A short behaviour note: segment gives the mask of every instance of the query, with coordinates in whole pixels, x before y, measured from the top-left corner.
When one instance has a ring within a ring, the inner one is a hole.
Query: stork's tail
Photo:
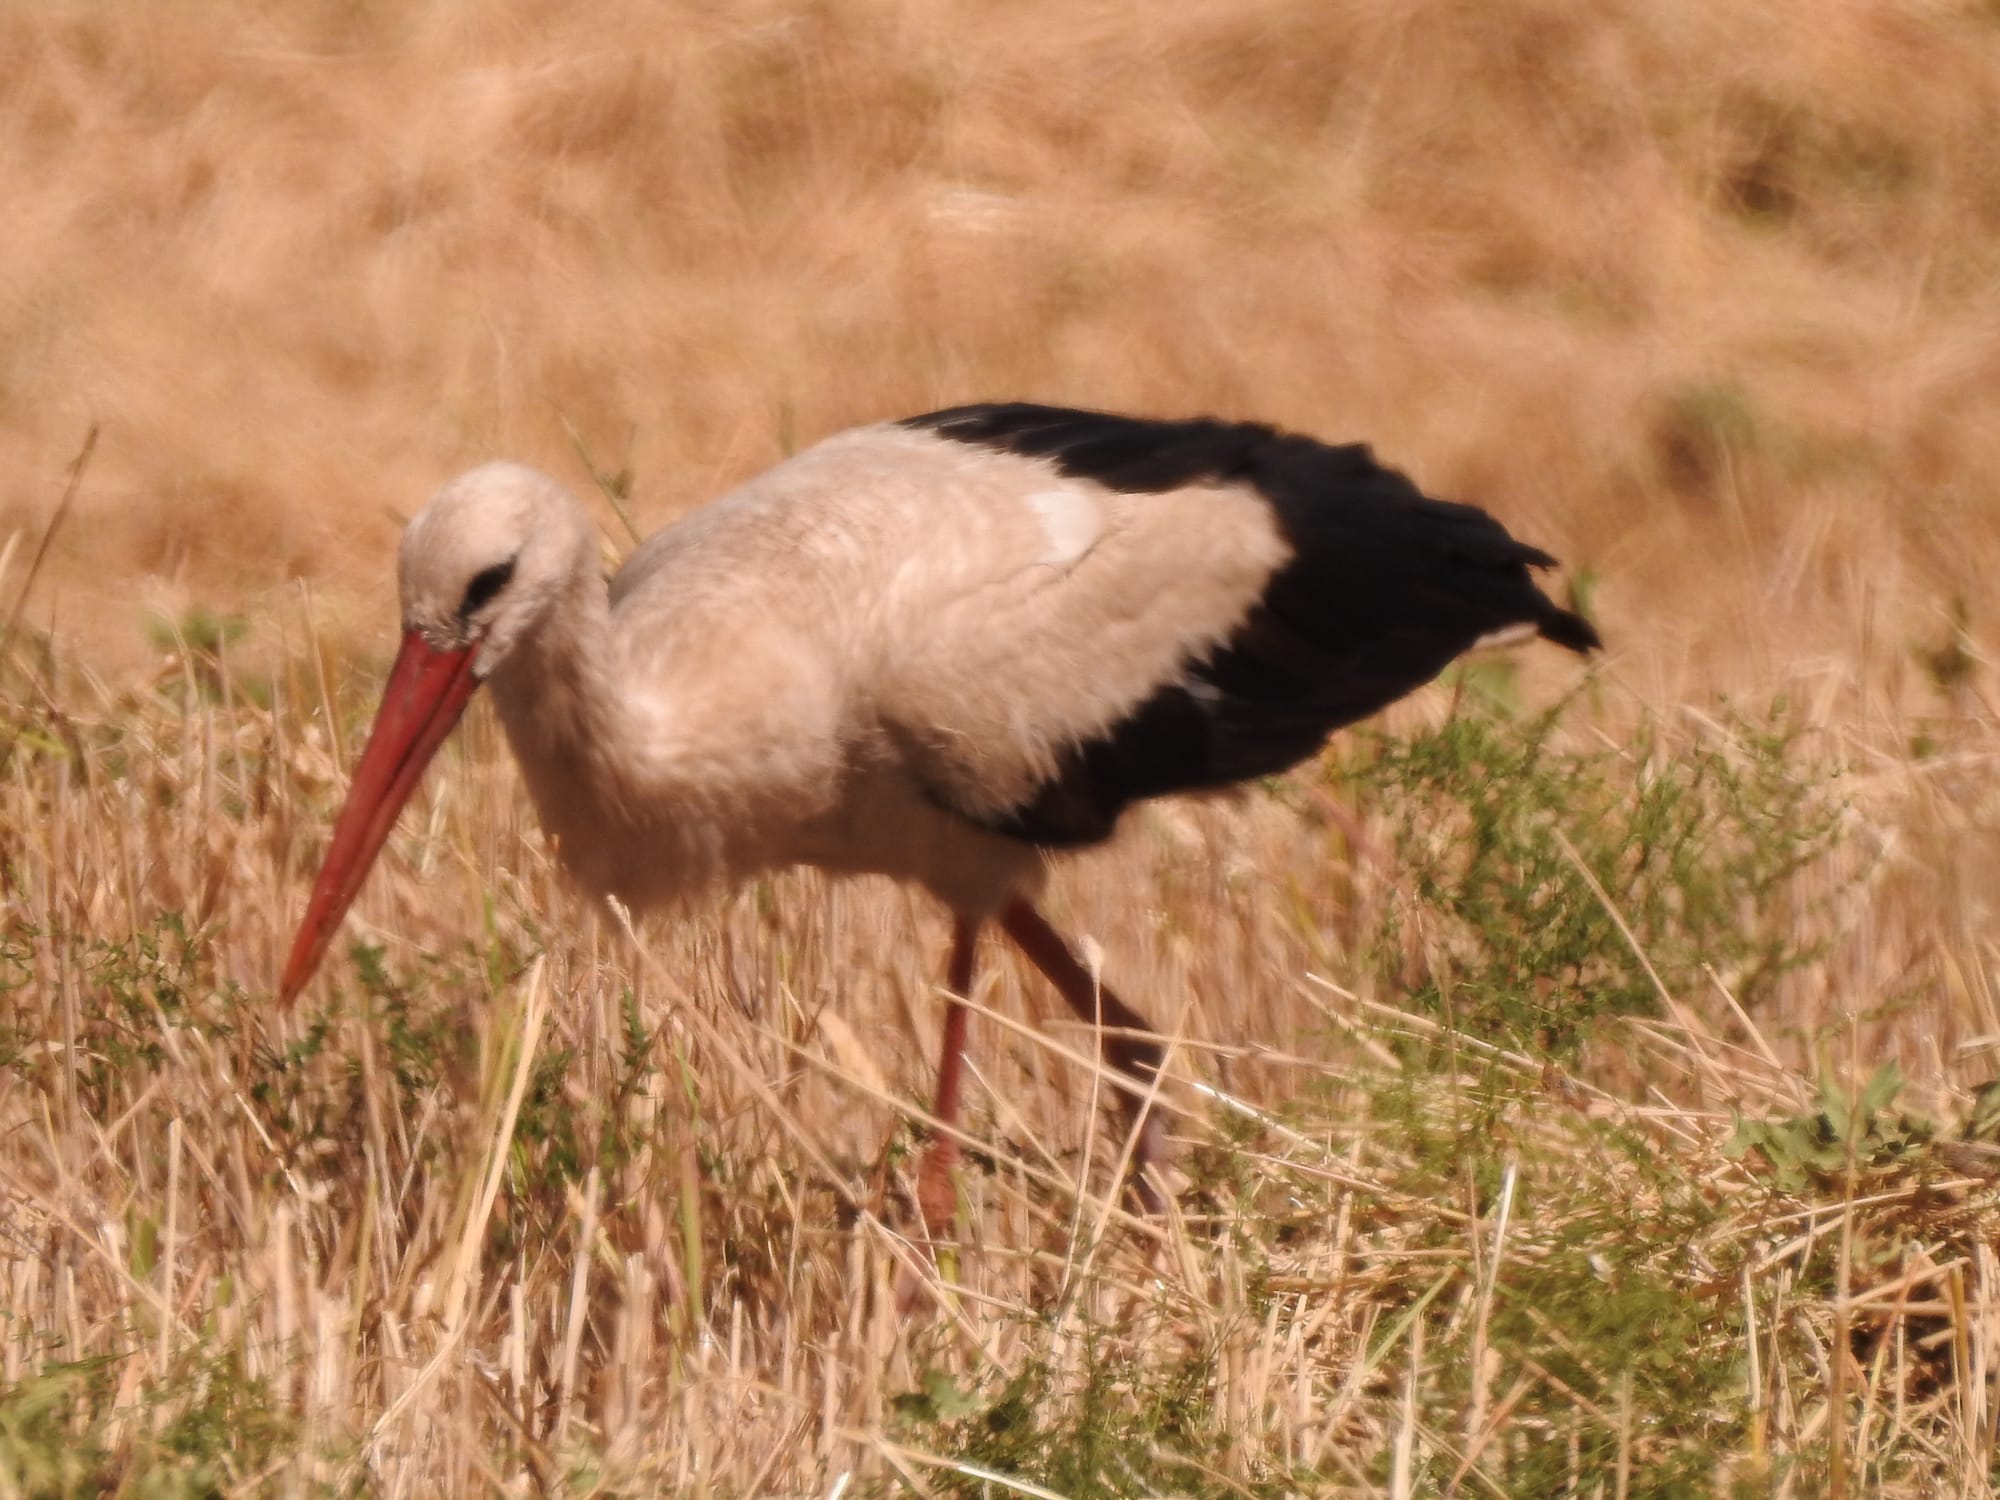
[[[1556,606],[1551,603],[1547,612],[1538,620],[1538,632],[1541,637],[1575,652],[1585,653],[1602,648],[1602,640],[1594,626],[1580,614]]]

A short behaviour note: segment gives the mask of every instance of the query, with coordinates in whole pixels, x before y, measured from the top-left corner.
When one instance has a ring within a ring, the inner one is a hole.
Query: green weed
[[[79,1500],[86,1496],[119,1495],[141,1500],[204,1500],[238,1492],[296,1437],[293,1421],[276,1409],[265,1383],[246,1377],[230,1359],[197,1353],[182,1358],[168,1378],[147,1389],[134,1409],[120,1410],[114,1399],[119,1360],[110,1356],[48,1365],[35,1375],[0,1391],[0,1491],[37,1500]]]
[[[1522,721],[1470,710],[1403,740],[1377,740],[1370,755],[1345,767],[1345,782],[1387,828],[1395,891],[1372,946],[1374,966],[1398,1002],[1480,1038],[1564,1061],[1573,1060],[1611,1017],[1658,1014],[1663,996],[1705,991],[1712,968],[1752,1011],[1789,975],[1822,953],[1822,940],[1804,916],[1794,878],[1830,853],[1839,840],[1841,807],[1831,792],[1831,772],[1802,765],[1802,732],[1779,707],[1763,723],[1737,718],[1718,737],[1671,744],[1656,727],[1641,727],[1625,751],[1558,748],[1558,709]]]
[[[1724,1150],[1737,1159],[1755,1150],[1767,1165],[1774,1185],[1793,1195],[1859,1181],[1865,1190],[1884,1177],[1906,1174],[1921,1163],[1939,1133],[1934,1121],[1892,1107],[1904,1084],[1900,1068],[1893,1060],[1880,1066],[1860,1089],[1850,1091],[1830,1077],[1821,1079],[1818,1108],[1811,1113],[1778,1119],[1739,1118]]]
[[[244,673],[230,664],[230,651],[248,636],[251,622],[240,614],[215,612],[198,605],[176,619],[156,618],[147,625],[148,638],[158,650],[178,657],[184,672],[160,685],[163,693],[184,693],[188,701],[215,703],[234,697],[266,709],[272,705],[272,685],[268,678]]]
[[[1073,1500],[1118,1500],[1134,1494],[1172,1494],[1192,1497],[1296,1494],[1296,1481],[1310,1476],[1288,1474],[1229,1479],[1221,1471],[1241,1436],[1231,1432],[1216,1404],[1213,1355],[1197,1352],[1161,1368],[1095,1355],[1112,1334],[1085,1330],[1082,1345],[1090,1353],[1081,1371],[1067,1377],[1045,1360],[1031,1361],[995,1391],[973,1389],[939,1370],[926,1372],[919,1389],[893,1397],[891,1406],[904,1433],[918,1438],[930,1453],[956,1461],[952,1470],[933,1470],[933,1493],[974,1497],[1015,1490],[1024,1481]]]

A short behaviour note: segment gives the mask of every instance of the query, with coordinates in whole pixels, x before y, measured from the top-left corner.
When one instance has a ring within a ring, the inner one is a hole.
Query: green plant
[[[1388,830],[1387,864],[1396,885],[1372,944],[1374,967],[1400,1003],[1484,1038],[1568,1060],[1591,1040],[1607,1017],[1657,1014],[1662,996],[1705,988],[1704,969],[1723,975],[1742,1005],[1754,1009],[1791,973],[1820,955],[1824,942],[1805,915],[1797,877],[1832,851],[1840,837],[1841,806],[1830,793],[1831,772],[1801,764],[1803,732],[1779,704],[1762,723],[1737,716],[1719,735],[1672,742],[1655,726],[1641,726],[1627,750],[1564,748],[1557,735],[1560,708],[1520,721],[1468,705],[1443,724],[1400,740],[1376,739],[1368,754],[1341,767],[1340,777]]]
[[[292,1422],[275,1410],[265,1384],[245,1376],[230,1359],[197,1352],[184,1357],[167,1377],[143,1389],[138,1411],[121,1411],[113,1400],[119,1361],[109,1356],[46,1365],[36,1374],[0,1391],[0,1492],[46,1500],[113,1494],[153,1500],[206,1500],[236,1491],[269,1462],[272,1453],[295,1439]]]
[[[1091,1352],[1081,1371],[1062,1374],[1045,1358],[1032,1359],[996,1389],[983,1390],[936,1369],[925,1372],[918,1389],[895,1396],[890,1404],[902,1433],[953,1464],[934,1473],[933,1493],[979,1497],[1029,1484],[1074,1500],[1119,1500],[1134,1493],[1203,1496],[1279,1495],[1295,1493],[1303,1474],[1261,1476],[1246,1484],[1225,1479],[1214,1466],[1238,1440],[1215,1402],[1214,1356],[1201,1351],[1161,1366],[1095,1355],[1110,1334],[1086,1332],[1082,1346]]]
[[[1829,1076],[1821,1079],[1816,1110],[1787,1118],[1755,1119],[1739,1116],[1724,1151],[1736,1160],[1756,1151],[1767,1165],[1774,1184],[1787,1193],[1802,1194],[1814,1189],[1839,1189],[1850,1183],[1908,1172],[1923,1160],[1939,1133],[1935,1123],[1917,1114],[1892,1108],[1905,1083],[1899,1065],[1892,1060],[1880,1066],[1860,1089],[1849,1091]]]
[[[163,692],[188,692],[194,701],[214,703],[233,695],[261,707],[269,707],[272,700],[271,684],[267,678],[246,675],[229,664],[229,653],[249,635],[250,622],[240,614],[215,612],[199,604],[177,618],[154,617],[147,625],[147,637],[158,650],[178,657],[183,674],[162,684]]]

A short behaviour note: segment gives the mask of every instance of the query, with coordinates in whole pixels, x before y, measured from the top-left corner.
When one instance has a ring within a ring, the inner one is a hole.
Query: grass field
[[[2000,16],[1990,4],[28,3],[0,11],[0,1494],[1962,1496],[1988,1493],[2000,1431],[2000,730],[1988,586],[2000,574]],[[1057,877],[1052,903],[1173,1039],[1178,1193],[1164,1221],[1133,1219],[1112,1191],[1120,1148],[1086,1037],[992,955],[956,1244],[935,1265],[914,1245],[908,1169],[924,1132],[944,923],[910,894],[791,875],[645,924],[635,941],[565,890],[491,721],[470,719],[363,895],[325,978],[290,1013],[273,985],[392,639],[399,521],[448,474],[497,454],[614,498],[646,530],[838,426],[964,400],[1022,398],[1259,418],[1363,440],[1436,492],[1483,503],[1565,564],[1611,647],[1582,672],[1558,652],[1468,663],[1317,763],[1239,797],[1134,816],[1116,846]]]

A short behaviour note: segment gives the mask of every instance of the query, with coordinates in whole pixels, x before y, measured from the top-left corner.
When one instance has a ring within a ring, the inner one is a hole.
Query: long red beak
[[[427,764],[457,723],[479,682],[472,672],[473,647],[439,652],[413,630],[406,634],[390,674],[376,718],[284,970],[278,998],[287,1006],[313,975],[343,917]]]

